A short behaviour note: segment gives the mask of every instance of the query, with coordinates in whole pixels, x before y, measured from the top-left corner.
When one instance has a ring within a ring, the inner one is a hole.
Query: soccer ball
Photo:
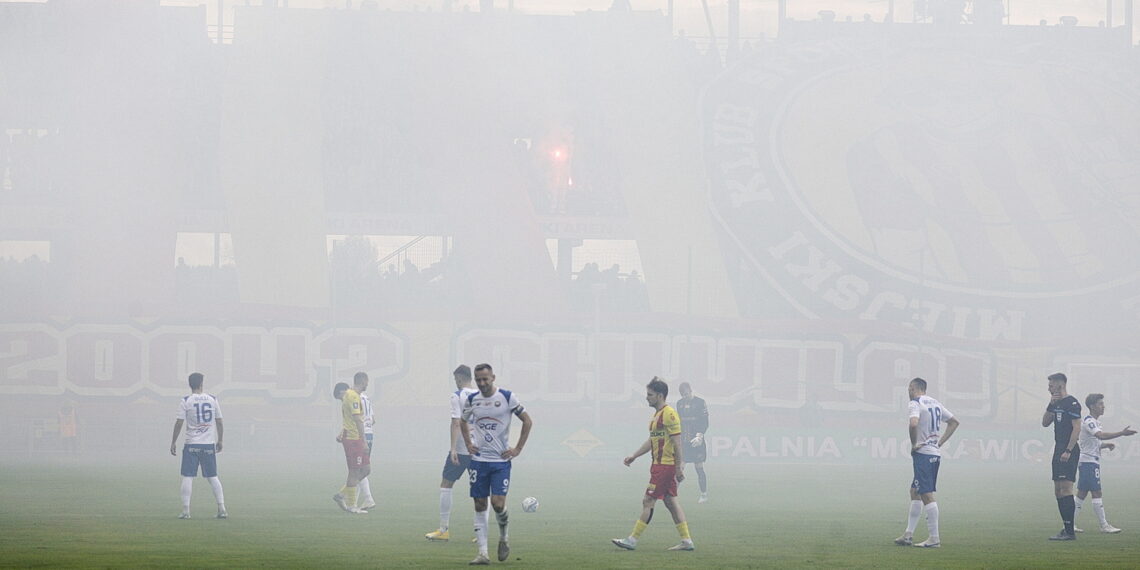
[[[539,502],[537,498],[533,497],[526,497],[522,502],[522,510],[529,513],[536,512],[539,506]]]

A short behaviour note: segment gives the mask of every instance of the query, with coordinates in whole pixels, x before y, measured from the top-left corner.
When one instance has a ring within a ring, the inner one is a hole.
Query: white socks
[[[440,493],[440,525],[439,527],[441,531],[447,531],[449,527],[449,522],[452,505],[452,488],[446,488],[442,487],[439,489]]]
[[[1094,511],[1098,519],[1100,526],[1104,527],[1108,525],[1103,504],[1103,498],[1093,498],[1091,501]],[[1075,522],[1081,510],[1084,500],[1074,496],[1075,504],[1074,520]]]
[[[1092,500],[1093,508],[1099,520],[1099,524],[1103,527],[1108,525],[1104,508],[1102,498],[1094,498]]]
[[[1073,516],[1074,526],[1081,510],[1084,500],[1074,495],[1074,500],[1075,508]]]
[[[480,554],[486,555],[488,551],[487,540],[487,526],[490,514],[486,511],[475,511],[474,516],[475,533]]]
[[[503,512],[496,512],[497,523],[498,523],[500,530],[500,538],[505,541],[508,537],[508,511],[504,508]]]
[[[908,516],[908,521],[905,533],[908,536],[912,536],[915,530],[922,511],[922,502],[919,500],[912,500],[910,504]]]
[[[216,477],[207,477],[205,481],[210,481],[210,487],[213,487],[214,491],[214,500],[217,500],[218,504],[218,513],[221,514],[226,512],[226,496],[221,494],[221,480]]]
[[[357,486],[358,490],[358,505],[367,505],[374,502],[370,489],[369,477],[360,480]]]
[[[189,513],[191,500],[193,477],[182,477],[181,488],[181,497],[183,513]]]
[[[925,506],[926,516],[930,539],[937,541],[939,534],[938,523],[939,525],[939,511],[937,502],[931,502]]]
[[[192,492],[193,482],[194,477],[182,477],[181,488],[182,512],[189,515]],[[223,488],[219,478],[215,477],[208,477],[207,480],[211,486],[215,497],[219,514],[224,513],[225,511]]]

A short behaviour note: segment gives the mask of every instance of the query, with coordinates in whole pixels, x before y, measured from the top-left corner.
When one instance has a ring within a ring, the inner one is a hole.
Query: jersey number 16
[[[194,405],[196,412],[198,423],[208,423],[212,421],[213,417],[213,413],[211,404],[207,402],[208,403],[195,403]]]

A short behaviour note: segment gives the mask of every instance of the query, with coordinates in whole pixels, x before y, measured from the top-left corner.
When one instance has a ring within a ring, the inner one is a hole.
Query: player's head
[[[692,390],[689,382],[682,382],[678,387],[679,395],[680,393],[681,398],[687,398],[691,396]]]
[[[1048,389],[1051,395],[1061,395],[1066,394],[1067,386],[1067,378],[1065,374],[1058,372],[1048,376]]]
[[[334,399],[341,400],[345,392],[349,389],[349,385],[344,382],[339,382],[334,386],[333,393]]]
[[[927,383],[924,379],[917,377],[908,382],[908,393],[911,399],[913,399],[925,394],[927,390]]]
[[[1089,413],[1095,417],[1098,417],[1104,413],[1104,395],[1099,393],[1092,393],[1087,395],[1085,400],[1085,404],[1089,411]]]
[[[461,363],[453,372],[453,376],[456,383],[457,387],[462,387],[470,384],[472,380],[472,369],[468,366]]]
[[[369,381],[368,375],[364,372],[357,372],[353,378],[353,383],[354,389],[358,392],[363,392],[367,388]]]
[[[484,396],[489,396],[494,393],[494,383],[495,377],[491,365],[486,363],[480,363],[474,369],[474,376],[476,385]]]
[[[667,399],[669,389],[667,383],[659,377],[655,376],[647,385],[646,401],[652,407],[659,409],[664,406]]]
[[[196,391],[201,390],[203,384],[204,378],[203,374],[195,372],[189,375],[188,383],[192,391]]]

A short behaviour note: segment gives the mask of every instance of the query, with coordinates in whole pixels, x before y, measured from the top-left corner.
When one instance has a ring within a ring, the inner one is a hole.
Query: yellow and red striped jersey
[[[678,414],[673,407],[666,405],[655,413],[649,425],[651,449],[653,464],[674,465],[676,455],[671,436],[681,434],[681,422]]]

